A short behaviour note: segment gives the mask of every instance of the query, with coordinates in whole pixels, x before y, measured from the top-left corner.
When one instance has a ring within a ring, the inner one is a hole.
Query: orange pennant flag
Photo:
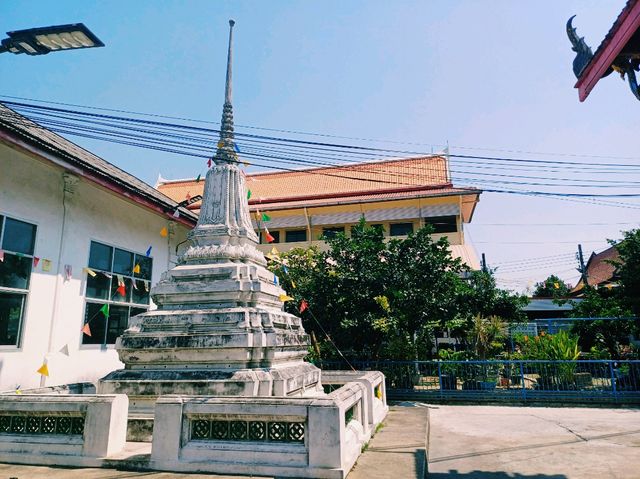
[[[42,364],[42,366],[36,372],[44,376],[49,376],[48,366],[47,366],[46,362]]]
[[[270,243],[274,242],[275,240],[275,239],[270,233],[266,227],[265,230],[265,237],[267,242]]]
[[[308,309],[308,303],[307,301],[303,299],[300,304],[299,308],[299,312],[301,313]]]
[[[89,325],[89,323],[85,323],[81,331],[83,333],[88,336],[91,336],[91,331]]]
[[[133,273],[137,273],[139,274],[141,269],[140,266],[140,264],[136,264],[133,269]]]
[[[167,237],[168,235],[168,229],[165,227],[163,227],[160,231],[160,236],[163,237]]]

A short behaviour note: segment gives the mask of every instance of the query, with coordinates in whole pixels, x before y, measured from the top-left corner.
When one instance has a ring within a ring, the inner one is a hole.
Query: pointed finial
[[[233,27],[235,24],[234,20],[230,19],[229,22],[230,28],[229,35],[227,66],[226,80],[225,95],[225,103],[231,103],[232,97],[232,53]]]
[[[234,139],[233,111],[232,102],[232,79],[233,27],[235,24],[235,20],[229,20],[230,29],[229,32],[229,39],[226,77],[225,92],[225,101],[223,107],[220,136],[215,157],[213,159],[216,164],[225,163],[237,163],[237,155],[235,150]]]

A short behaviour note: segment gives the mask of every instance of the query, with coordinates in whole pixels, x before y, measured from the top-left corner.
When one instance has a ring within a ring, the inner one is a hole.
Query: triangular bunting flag
[[[168,235],[168,229],[165,227],[163,227],[160,231],[160,236],[163,237],[167,237]]]
[[[211,168],[212,164],[212,159],[209,159],[207,162],[208,169],[209,168]]]
[[[271,219],[271,217],[265,213],[262,213],[261,217],[262,221],[270,221]]]
[[[287,266],[283,264],[282,267],[282,268],[286,275],[287,273],[288,275],[288,270]]]
[[[251,190],[247,190],[247,199],[250,199],[251,197]]]
[[[90,268],[86,267],[82,269],[84,270],[83,271],[90,275],[91,277],[95,277],[96,275],[96,273]]]
[[[283,302],[290,301],[292,301],[294,298],[291,297],[286,294],[280,294],[279,296],[279,300]]]
[[[292,279],[291,282],[292,288],[294,288],[295,290],[296,286],[296,285],[294,281]]]
[[[108,278],[111,279],[112,277],[113,276],[109,273],[103,272],[102,274]]]
[[[234,148],[235,152],[240,153],[240,150],[237,144],[234,141]]]
[[[299,308],[299,312],[301,313],[308,309],[308,303],[307,301],[303,299],[300,304]]]
[[[274,242],[275,240],[275,239],[269,232],[267,228],[265,228],[265,237],[267,242],[270,243]]]
[[[146,251],[145,255],[148,257],[150,256],[152,250],[152,246],[149,246],[149,247]]]
[[[224,142],[222,141],[220,141],[217,143],[217,147],[220,148],[224,147]]]
[[[71,280],[72,276],[72,266],[68,264],[64,266],[65,277],[65,281],[67,281]]]
[[[33,258],[33,266],[34,268],[37,267],[40,260],[40,258],[35,256]]]
[[[22,392],[20,388],[20,385],[18,385],[15,390],[15,394],[18,395],[22,395]]]
[[[119,285],[116,291],[120,296],[124,297],[126,296],[126,292],[125,287],[124,285]]]
[[[89,323],[85,323],[81,331],[83,333],[88,336],[91,336],[91,331],[89,325]]]
[[[44,272],[48,272],[51,270],[52,264],[51,260],[45,259],[43,259],[42,262],[42,269]]]
[[[149,292],[149,286],[148,282],[144,282],[144,288],[146,292]]]
[[[175,218],[178,218],[180,215],[179,211],[180,210],[176,209],[173,214],[174,219]]]
[[[137,290],[136,281],[132,279],[131,282],[132,288],[135,290]]]
[[[279,255],[279,252],[275,246],[273,246],[271,250],[271,254],[276,256]]]
[[[274,280],[273,280],[275,285],[278,285],[279,281],[278,277],[275,274],[274,276]]]
[[[100,312],[102,312],[107,319],[109,316],[109,304],[104,304],[102,308],[101,307]]]
[[[70,356],[69,351],[68,344],[66,344],[58,351],[61,353],[67,356]]]
[[[190,201],[191,197],[189,192],[188,191],[185,197],[185,198],[187,202]]]
[[[47,377],[49,376],[49,371],[46,362],[44,362],[41,367],[37,370],[37,373]]]
[[[138,264],[136,264],[133,269],[132,272],[134,273],[138,273],[139,275],[140,271],[140,265]]]
[[[196,181],[195,179],[196,183],[200,183],[199,182],[201,179],[201,174],[199,174],[196,179]]]
[[[4,259],[4,251],[2,250],[0,250],[0,261],[2,261],[3,263]]]

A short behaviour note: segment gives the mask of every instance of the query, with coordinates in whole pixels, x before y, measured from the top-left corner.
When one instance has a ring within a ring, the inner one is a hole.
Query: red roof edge
[[[620,16],[616,21],[612,30],[607,36],[597,51],[576,83],[574,87],[578,89],[580,102],[584,101],[630,39],[640,26],[640,2],[635,1],[622,11]]]
[[[164,217],[190,228],[194,227],[196,222],[189,218],[182,216],[175,218],[169,210],[160,206],[141,195],[132,192],[117,183],[101,177],[86,169],[56,158],[55,155],[48,153],[37,147],[16,138],[0,130],[0,138],[4,143],[13,145],[14,148],[28,155],[34,155],[58,165],[67,170],[96,184],[101,186],[110,191],[128,199],[159,214]]]

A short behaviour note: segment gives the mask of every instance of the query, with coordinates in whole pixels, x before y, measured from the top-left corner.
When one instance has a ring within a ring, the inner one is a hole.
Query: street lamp
[[[96,47],[102,47],[105,45],[82,23],[73,24],[36,28],[7,32],[8,38],[2,40],[0,47],[0,53],[9,52],[16,54],[25,53],[29,55],[42,55],[54,51],[58,51]]]

